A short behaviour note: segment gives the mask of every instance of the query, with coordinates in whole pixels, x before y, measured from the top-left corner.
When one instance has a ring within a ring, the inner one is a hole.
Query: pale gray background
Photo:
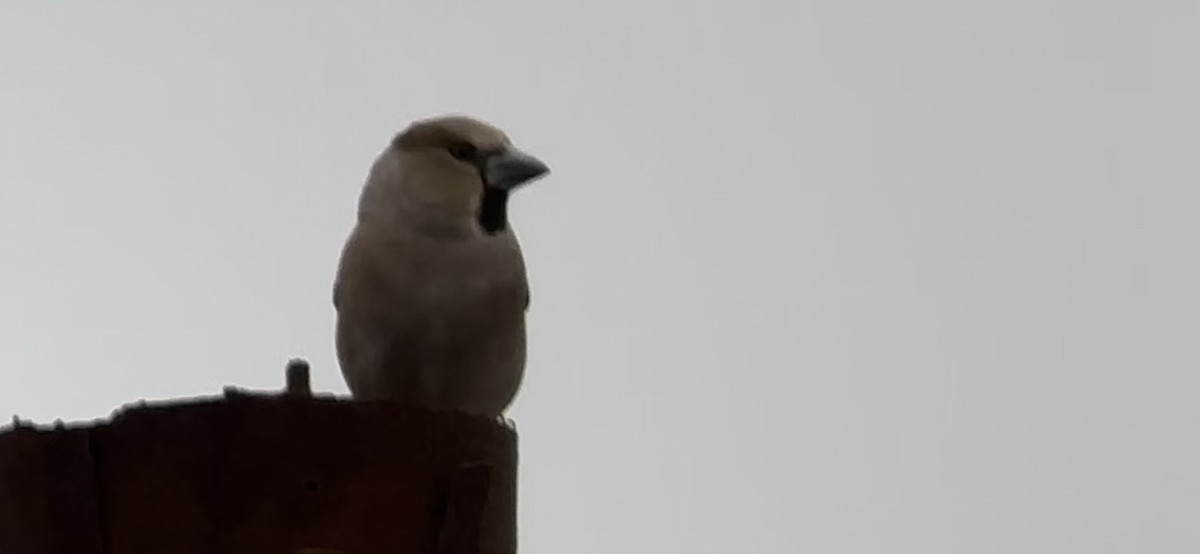
[[[794,2],[253,2],[67,2],[2,0],[0,14],[0,410],[44,421],[99,418],[125,402],[218,393],[223,385],[279,388],[286,358],[308,357],[317,389],[345,392],[333,358],[331,288],[334,266],[368,165],[394,132],[413,118],[458,110],[491,120],[552,165],[554,174],[518,195],[512,213],[528,257],[533,289],[529,378],[511,414],[521,427],[521,541],[523,553],[1055,553],[1200,552],[1200,399],[1196,238],[1200,175],[1200,3],[1192,1]]]

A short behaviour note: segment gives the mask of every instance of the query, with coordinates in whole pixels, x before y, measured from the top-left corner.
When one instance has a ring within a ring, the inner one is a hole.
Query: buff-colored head
[[[548,167],[538,159],[515,148],[503,132],[487,123],[462,115],[449,115],[417,121],[395,136],[373,166],[359,203],[359,221],[389,224],[406,224],[437,232],[464,232],[479,231],[490,234],[507,227],[506,205],[509,193],[514,189],[548,173]]]

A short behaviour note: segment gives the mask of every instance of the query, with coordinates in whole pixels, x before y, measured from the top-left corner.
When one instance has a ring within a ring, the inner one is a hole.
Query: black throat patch
[[[486,234],[493,235],[506,229],[508,225],[507,217],[508,189],[502,189],[491,186],[487,178],[487,162],[490,157],[500,152],[499,148],[491,151],[477,152],[470,161],[477,171],[480,181],[483,186],[483,195],[477,216],[477,220],[480,227]]]
[[[508,226],[507,215],[507,206],[509,191],[490,187],[485,184],[483,196],[477,218],[480,226],[487,235],[493,235],[504,230]]]

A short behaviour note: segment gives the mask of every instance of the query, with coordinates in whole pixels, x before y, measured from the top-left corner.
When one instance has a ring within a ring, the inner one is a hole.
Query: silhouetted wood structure
[[[490,419],[458,413],[436,413],[380,403],[351,402],[310,395],[306,364],[293,362],[288,369],[288,391],[281,395],[226,389],[224,397],[125,407],[108,422],[41,429],[15,420],[13,428],[0,432],[0,554],[234,554],[515,553],[516,432]]]

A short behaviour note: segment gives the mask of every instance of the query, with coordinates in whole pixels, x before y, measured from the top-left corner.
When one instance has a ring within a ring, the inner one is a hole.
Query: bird
[[[516,147],[502,129],[469,115],[446,114],[413,121],[391,139],[372,164],[358,198],[356,220],[341,251],[333,288],[333,302],[336,312],[336,353],[343,377],[354,400],[393,402],[433,410],[451,410],[505,419],[502,414],[513,401],[524,378],[527,353],[526,314],[531,299],[524,255],[508,216],[508,201],[515,191],[549,173],[549,167],[537,157]]]

